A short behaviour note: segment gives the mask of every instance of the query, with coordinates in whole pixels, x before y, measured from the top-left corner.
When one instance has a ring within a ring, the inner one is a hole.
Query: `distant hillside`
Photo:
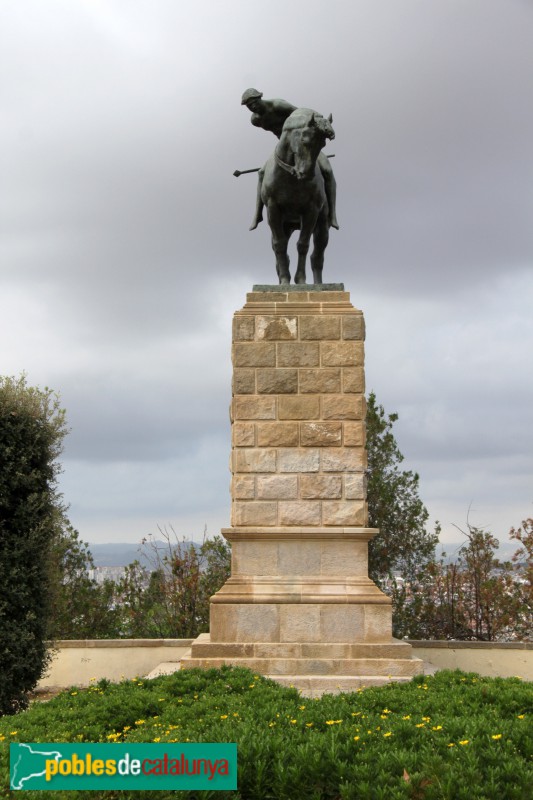
[[[88,545],[96,567],[124,567],[136,560],[140,562],[143,566],[149,567],[153,566],[146,557],[146,552],[150,553],[150,549],[142,548],[139,544],[131,543],[94,543]],[[160,548],[162,552],[167,552],[167,543],[160,541],[154,543]],[[183,543],[187,546],[189,542]]]

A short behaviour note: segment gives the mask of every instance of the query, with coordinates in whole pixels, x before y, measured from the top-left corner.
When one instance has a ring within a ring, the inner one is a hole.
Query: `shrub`
[[[66,430],[64,416],[57,397],[51,391],[28,387],[23,378],[0,378],[0,584],[2,588],[0,599],[0,714],[11,714],[26,706],[28,692],[32,690],[43,673],[47,662],[45,639],[49,612],[48,593],[48,560],[52,542],[62,521],[63,509],[56,485],[59,468],[57,459]]]
[[[138,679],[113,685],[103,681],[87,690],[72,688],[48,703],[37,704],[11,721],[0,721],[0,786],[7,786],[8,741],[238,742],[238,790],[234,792],[120,792],[120,799],[169,800],[176,797],[221,800],[268,800],[273,797],[288,800],[396,800],[402,798],[465,800],[524,800],[529,796],[533,778],[532,686],[516,678],[504,679],[482,678],[477,674],[443,671],[432,677],[422,675],[405,684],[393,684],[314,700],[300,697],[295,689],[284,688],[245,669],[225,667],[219,670],[186,670],[151,681]],[[117,792],[102,792],[98,800],[117,800]],[[67,800],[84,800],[86,793],[70,791]],[[41,792],[43,800],[55,799],[57,792]],[[34,795],[21,791],[20,799]]]

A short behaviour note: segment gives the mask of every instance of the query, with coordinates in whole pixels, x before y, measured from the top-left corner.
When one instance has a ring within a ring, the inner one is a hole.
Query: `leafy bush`
[[[48,591],[49,580],[48,563],[52,542],[62,521],[64,510],[57,490],[56,481],[59,468],[57,460],[66,430],[63,411],[56,396],[51,391],[28,387],[24,377],[17,379],[0,377],[0,536],[0,659],[1,669],[0,692],[0,714],[12,714],[26,705],[28,692],[32,690],[45,669],[47,658],[45,639],[49,612]]]
[[[533,784],[532,686],[518,679],[494,679],[458,672],[439,672],[435,677],[419,676],[407,684],[394,684],[311,700],[241,668],[224,667],[220,670],[180,672],[151,681],[138,679],[113,685],[103,681],[87,690],[70,689],[48,703],[37,704],[14,719],[0,721],[0,787],[8,785],[8,741],[238,742],[239,788],[236,792],[102,792],[98,800],[137,797],[167,800],[172,797],[250,800],[318,800],[324,798],[339,800],[393,800],[397,798],[467,800],[526,800]],[[53,800],[58,792],[41,792],[42,800]],[[77,800],[78,793],[70,791],[66,800]],[[19,792],[21,800],[31,793]]]

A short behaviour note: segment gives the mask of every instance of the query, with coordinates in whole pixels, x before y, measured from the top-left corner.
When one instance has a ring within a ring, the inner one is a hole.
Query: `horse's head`
[[[290,148],[293,154],[295,175],[300,180],[313,178],[315,171],[315,166],[320,150],[324,147],[327,138],[331,140],[335,138],[335,134],[331,124],[332,118],[327,119],[315,112],[306,115],[294,112],[287,122],[292,118],[292,124],[287,125],[284,129],[289,139]]]

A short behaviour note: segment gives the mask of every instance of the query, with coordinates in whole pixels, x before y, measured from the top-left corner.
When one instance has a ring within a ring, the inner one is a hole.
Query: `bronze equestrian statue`
[[[281,284],[290,284],[289,261],[287,249],[290,236],[296,229],[301,230],[297,245],[298,265],[294,280],[297,284],[306,284],[305,263],[311,237],[313,236],[314,248],[311,258],[314,283],[321,284],[324,253],[329,237],[329,226],[339,229],[336,217],[336,185],[330,163],[321,151],[327,140],[336,137],[329,119],[309,109],[298,108],[281,99],[263,100],[261,93],[254,89],[248,89],[243,93],[242,102],[252,113],[251,124],[274,133],[280,141],[271,157],[259,172],[256,208],[251,230],[255,229],[263,217],[263,207],[267,208],[268,220],[272,235],[272,244],[275,254],[278,277]]]

